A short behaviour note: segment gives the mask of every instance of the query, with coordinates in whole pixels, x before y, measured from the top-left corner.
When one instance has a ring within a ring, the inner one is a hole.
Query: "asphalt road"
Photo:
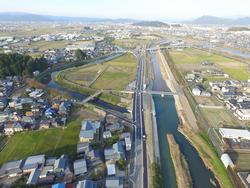
[[[135,123],[135,148],[134,165],[134,169],[131,175],[130,174],[130,179],[133,183],[133,186],[137,188],[138,187],[147,188],[148,186],[147,162],[146,142],[147,141],[143,140],[143,135],[145,135],[145,131],[143,113],[143,69],[144,59],[142,58],[140,53],[137,53],[138,63],[139,63],[138,68],[137,78],[136,85],[136,91],[134,97],[134,102],[133,119]]]

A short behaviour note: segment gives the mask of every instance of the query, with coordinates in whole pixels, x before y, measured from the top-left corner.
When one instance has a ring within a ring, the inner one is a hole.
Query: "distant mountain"
[[[13,13],[15,12],[8,13],[4,12],[6,13],[0,13],[0,21],[13,22],[19,21],[26,22],[85,22],[89,23],[94,22],[103,22],[122,23],[134,23],[139,21],[137,20],[130,19],[124,18],[118,19],[100,18],[80,17],[76,17],[58,16],[42,15],[26,13]]]
[[[223,25],[221,24],[226,25],[250,25],[250,17],[239,18],[235,19],[224,18],[212,16],[204,16],[200,17],[194,20],[186,22],[186,23],[195,24],[218,24]]]
[[[143,22],[139,22],[132,24],[135,26],[150,27],[169,27],[169,25],[163,22],[157,21],[141,21]]]
[[[242,17],[244,18],[239,18],[234,21],[236,22],[240,25],[250,25],[250,17]]]

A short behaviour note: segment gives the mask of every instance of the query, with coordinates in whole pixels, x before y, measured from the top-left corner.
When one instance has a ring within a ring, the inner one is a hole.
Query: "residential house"
[[[0,98],[0,110],[3,110],[7,105],[7,99],[5,98]]]
[[[116,169],[115,162],[111,161],[112,162],[107,161],[109,162],[106,162],[107,171],[107,175],[110,176],[115,176],[116,174]]]
[[[90,165],[89,163],[90,167],[97,166],[101,164],[103,164],[103,160],[104,158],[102,152],[99,150],[91,150],[87,155],[86,157],[89,159]]]
[[[67,101],[65,101],[60,104],[58,113],[62,115],[67,115],[69,112],[71,107],[71,103]]]
[[[105,184],[105,188],[123,188],[124,186],[123,187],[123,182],[122,178],[118,177],[110,177],[106,178]]]
[[[44,119],[40,121],[40,124],[39,129],[48,129],[50,126],[50,122],[51,121]]]
[[[108,160],[113,160],[117,161],[121,159],[125,159],[125,156],[124,145],[122,141],[118,141],[117,143],[113,144],[113,146],[105,149],[104,152],[106,162]]]
[[[35,123],[35,119],[33,117],[23,116],[21,120],[21,121],[26,123],[33,124]]]
[[[9,116],[10,115],[6,112],[0,112],[0,122],[4,122],[8,120]]]
[[[53,174],[53,170],[54,170],[53,166],[44,166],[41,171],[39,178],[46,178],[48,176]]]
[[[26,184],[29,185],[36,185],[38,181],[41,171],[40,170],[36,168],[37,169],[32,170],[32,171],[29,176],[28,180]]]
[[[68,157],[66,155],[62,155],[61,157],[55,160],[54,167],[54,172],[57,173],[63,173],[65,169],[68,164],[67,165],[68,161]]]
[[[66,188],[66,187],[65,183],[59,183],[52,185],[52,188]]]
[[[14,130],[14,123],[13,122],[9,122],[5,124],[4,129],[4,134],[9,135],[14,135],[15,131]]]
[[[237,109],[235,112],[236,117],[238,117],[238,119],[243,120],[250,120],[250,109]]]
[[[38,168],[43,167],[43,166],[45,162],[45,155],[43,154],[41,155],[31,156],[26,159],[22,169],[24,173],[29,173],[33,171]]]
[[[73,165],[74,169],[74,175],[76,175],[74,176],[83,175],[87,173],[87,167],[86,160],[84,159],[78,159],[80,160],[76,160]]]
[[[55,116],[56,112],[53,108],[49,108],[45,110],[45,116],[48,118],[53,118]]]
[[[79,135],[80,141],[81,142],[89,142],[94,139],[94,135],[96,134],[97,129],[101,128],[100,127],[100,122],[94,121],[83,121],[82,124],[81,130]]]
[[[43,96],[44,94],[43,90],[41,89],[36,89],[30,93],[29,94],[30,97],[35,98],[39,98]]]
[[[15,133],[17,132],[21,132],[25,129],[24,128],[23,124],[19,122],[15,122],[13,126],[14,131]]]
[[[113,137],[112,136],[111,132],[110,131],[107,131],[103,132],[103,138],[106,139]]]
[[[202,92],[201,88],[197,86],[193,88],[192,91],[193,95],[196,96],[200,96]]]
[[[84,181],[79,181],[76,186],[76,188],[97,188],[98,186],[99,185],[95,182],[90,180],[82,180]]]
[[[106,131],[110,131],[111,133],[116,132],[123,131],[124,130],[124,126],[117,122],[116,123],[110,124],[106,124],[105,127]]]
[[[78,144],[77,145],[77,154],[80,155],[86,155],[90,152],[91,148],[89,143],[87,142],[82,142]]]
[[[18,160],[14,161],[11,161],[4,164],[0,169],[0,177],[6,177],[4,176],[13,177],[18,176],[22,174],[22,170],[23,160]]]

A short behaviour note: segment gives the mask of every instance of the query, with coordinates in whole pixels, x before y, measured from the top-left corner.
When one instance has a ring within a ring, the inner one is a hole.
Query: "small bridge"
[[[83,105],[91,100],[92,100],[103,92],[101,89],[100,91],[98,91],[92,95],[91,95],[83,100],[84,101],[79,102],[79,104]]]

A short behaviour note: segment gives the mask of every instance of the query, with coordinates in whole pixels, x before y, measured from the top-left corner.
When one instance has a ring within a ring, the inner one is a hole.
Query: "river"
[[[212,172],[206,168],[202,160],[199,156],[197,151],[181,133],[177,130],[179,121],[175,106],[175,102],[173,96],[168,96],[162,97],[159,95],[153,95],[154,105],[155,103],[156,118],[158,130],[159,144],[160,149],[161,165],[164,183],[164,188],[173,188],[177,187],[176,180],[173,163],[172,162],[166,137],[166,133],[171,133],[174,137],[179,146],[182,153],[185,157],[188,163],[193,185],[194,188],[207,188],[214,187],[210,180],[216,181]],[[156,55],[152,53],[151,58],[151,62],[153,63],[154,73],[153,90],[158,91],[170,91],[166,84],[161,74],[159,66],[156,59]]]
[[[223,52],[225,52],[235,56],[238,56],[243,58],[250,59],[250,53],[249,52],[245,52],[240,50],[229,48],[220,48],[219,50]]]

